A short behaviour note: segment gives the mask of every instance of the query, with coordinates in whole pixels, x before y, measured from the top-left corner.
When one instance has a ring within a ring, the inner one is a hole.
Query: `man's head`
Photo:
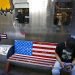
[[[66,47],[71,48],[71,49],[75,47],[75,39],[71,37],[67,39],[66,42]]]

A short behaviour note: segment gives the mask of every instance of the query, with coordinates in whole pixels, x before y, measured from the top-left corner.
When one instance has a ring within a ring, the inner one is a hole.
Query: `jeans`
[[[62,68],[59,62],[57,61],[56,61],[52,70],[52,75],[60,75],[60,71]],[[71,75],[75,75],[75,65],[74,65],[71,72]]]

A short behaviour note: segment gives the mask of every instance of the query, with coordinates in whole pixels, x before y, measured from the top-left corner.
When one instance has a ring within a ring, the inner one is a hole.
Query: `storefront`
[[[72,15],[72,2],[56,2],[55,5],[55,9],[54,20],[54,24],[57,25],[58,25],[59,20],[61,20],[62,25],[69,25],[71,23]],[[60,19],[60,17],[61,17],[61,18]]]

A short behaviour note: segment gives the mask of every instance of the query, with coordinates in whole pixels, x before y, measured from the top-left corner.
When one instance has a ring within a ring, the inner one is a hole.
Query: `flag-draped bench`
[[[55,54],[55,50],[57,45],[57,43],[43,42],[31,41],[19,40],[15,40],[14,46],[11,48],[10,49],[7,56],[6,73],[7,72],[9,71],[11,62],[22,63],[26,65],[39,66],[40,67],[51,68],[54,64],[54,63],[56,60]]]

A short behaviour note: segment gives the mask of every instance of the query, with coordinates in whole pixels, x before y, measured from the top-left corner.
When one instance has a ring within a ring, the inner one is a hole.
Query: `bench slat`
[[[29,64],[34,65],[42,66],[51,68],[54,64],[45,65],[41,64],[34,63],[30,62],[26,61],[28,62],[25,61],[25,62],[17,60],[18,61],[11,59],[13,60],[8,59],[9,62],[13,62],[17,63],[15,62],[20,63],[28,64],[29,66]]]
[[[12,61],[14,61],[24,63],[28,62],[29,63],[33,63],[34,64],[35,63],[40,65],[41,66],[45,66],[49,67],[50,65],[53,66],[54,61],[46,61],[42,60],[44,61],[40,60],[28,59],[26,59],[22,58],[24,59],[20,58],[20,55],[18,58],[14,57],[12,57],[9,59],[7,60]]]
[[[32,60],[21,59],[15,58],[13,58],[8,61],[12,60],[15,60],[17,63],[17,61],[21,61],[21,63],[26,62],[32,63],[36,63],[44,65],[48,65],[48,67],[51,63],[52,66],[53,62],[49,63],[47,62],[43,62]]]
[[[47,61],[56,61],[56,57],[55,59],[50,58],[46,58],[34,56],[31,56],[19,54],[15,54],[11,56],[16,58],[20,56],[22,58],[27,59],[25,58],[30,59],[35,59],[36,60],[37,59]],[[10,56],[10,58],[11,58],[11,57]]]
[[[12,56],[8,59],[13,59],[14,58],[19,59],[30,60],[43,62],[50,63],[54,63],[56,61],[54,60],[49,60],[45,59],[47,60],[43,59],[37,59],[39,58],[29,56],[29,57],[21,55],[19,55],[17,56],[16,54]]]

